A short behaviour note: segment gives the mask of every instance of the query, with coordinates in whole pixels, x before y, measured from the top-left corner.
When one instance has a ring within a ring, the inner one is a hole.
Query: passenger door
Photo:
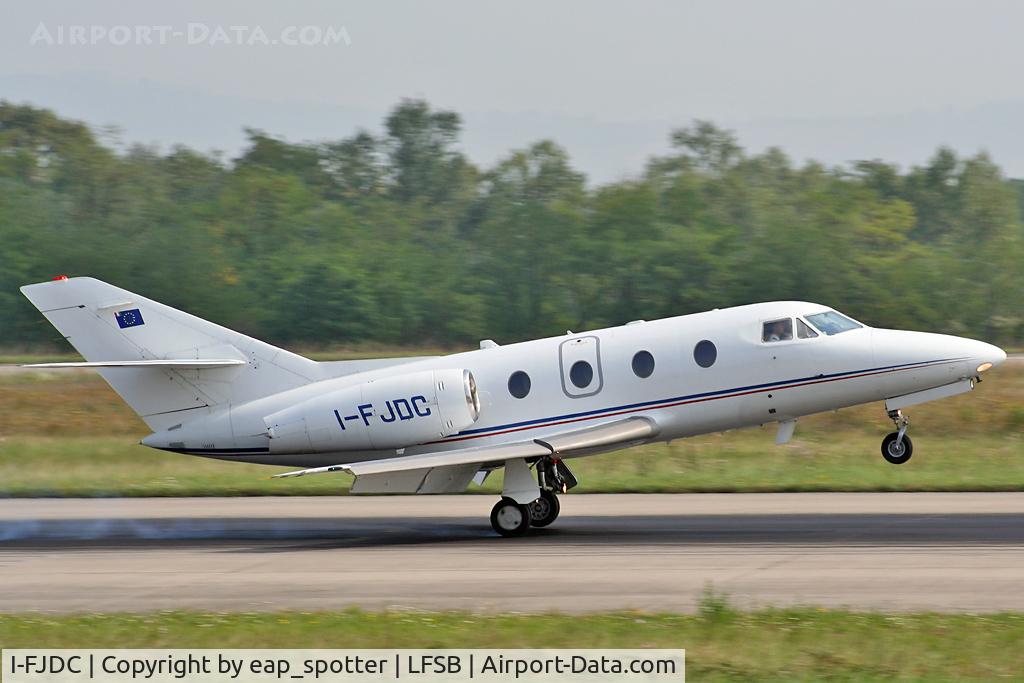
[[[561,380],[564,393],[571,398],[580,398],[595,395],[603,389],[603,376],[600,359],[600,340],[595,336],[583,336],[569,339],[559,346]]]

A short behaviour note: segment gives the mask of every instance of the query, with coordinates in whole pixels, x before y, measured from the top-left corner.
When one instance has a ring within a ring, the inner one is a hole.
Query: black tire
[[[531,527],[545,527],[553,523],[558,517],[560,510],[560,503],[556,494],[548,490],[542,490],[539,498],[530,504]]]
[[[520,504],[510,498],[502,498],[492,509],[490,517],[492,528],[503,537],[515,537],[524,535],[529,530],[531,518],[529,506]]]
[[[883,440],[881,447],[881,452],[883,457],[887,462],[897,465],[905,463],[912,457],[913,447],[912,441],[908,435],[904,434],[899,448],[896,447],[896,441],[898,436],[898,432],[894,432],[887,435]]]

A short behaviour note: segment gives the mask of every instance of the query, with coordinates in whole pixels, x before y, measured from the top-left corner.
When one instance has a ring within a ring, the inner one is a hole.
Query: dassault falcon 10
[[[904,464],[913,453],[904,408],[970,391],[983,373],[1007,357],[997,346],[960,337],[870,327],[823,305],[798,301],[759,303],[506,345],[484,339],[479,349],[447,356],[316,362],[95,279],[62,277],[20,289],[84,358],[85,362],[37,364],[28,367],[93,367],[152,430],[142,445],[190,455],[297,468],[278,477],[344,472],[354,476],[352,493],[455,493],[504,467],[503,493],[489,516],[494,530],[505,537],[554,523],[560,508],[558,496],[577,484],[564,460],[630,446],[777,422],[777,444],[790,440],[798,417],[881,400],[896,429],[882,440],[882,455],[889,463]]]

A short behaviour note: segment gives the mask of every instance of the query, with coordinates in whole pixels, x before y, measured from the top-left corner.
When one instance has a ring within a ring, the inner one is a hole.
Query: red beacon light
[[[56,281],[67,280],[69,279],[67,275],[61,274],[63,275],[59,275],[52,278],[52,281]]]

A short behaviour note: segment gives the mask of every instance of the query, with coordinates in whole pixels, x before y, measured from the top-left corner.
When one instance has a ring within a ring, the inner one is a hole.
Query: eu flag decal
[[[132,309],[128,310],[122,311],[115,313],[115,317],[120,328],[122,329],[136,326],[143,325],[144,321],[139,309]]]

